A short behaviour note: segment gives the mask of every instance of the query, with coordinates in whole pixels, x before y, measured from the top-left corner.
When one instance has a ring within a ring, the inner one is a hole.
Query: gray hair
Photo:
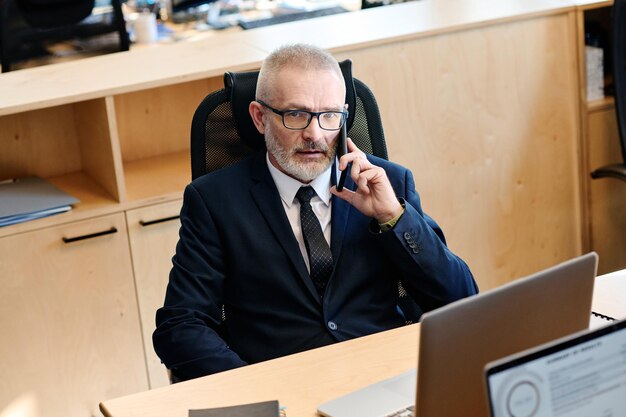
[[[319,47],[307,44],[294,44],[282,46],[270,53],[263,62],[258,78],[256,90],[256,98],[259,100],[270,101],[272,97],[273,83],[277,82],[276,77],[279,72],[285,68],[294,68],[304,70],[327,70],[334,71],[343,81],[343,75],[337,61],[331,54]]]

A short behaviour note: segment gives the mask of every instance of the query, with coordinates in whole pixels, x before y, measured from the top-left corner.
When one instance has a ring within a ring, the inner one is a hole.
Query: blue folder
[[[0,182],[0,227],[23,222],[48,216],[70,210],[72,204],[76,204],[80,201],[72,196],[64,192],[53,185],[38,177],[28,177]]]

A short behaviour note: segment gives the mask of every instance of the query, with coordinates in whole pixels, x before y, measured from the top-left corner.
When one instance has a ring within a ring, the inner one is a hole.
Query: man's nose
[[[309,124],[303,131],[303,138],[306,140],[314,141],[318,140],[323,137],[324,130],[320,126],[317,117],[312,117],[312,118]]]

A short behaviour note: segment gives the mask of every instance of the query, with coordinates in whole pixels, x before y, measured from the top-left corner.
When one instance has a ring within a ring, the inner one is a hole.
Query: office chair
[[[626,0],[615,0],[612,11],[613,63],[615,98],[615,106],[622,156],[622,163],[613,164],[601,167],[595,170],[591,174],[591,178],[596,179],[609,177],[626,181]]]
[[[3,72],[9,72],[13,63],[45,52],[43,46],[44,42],[58,42],[76,38],[85,38],[113,32],[119,32],[119,51],[125,51],[129,49],[129,39],[124,18],[121,7],[121,0],[110,0],[113,11],[112,16],[106,16],[100,21],[91,21],[87,19],[91,14],[95,4],[95,0],[0,0],[0,63]]]

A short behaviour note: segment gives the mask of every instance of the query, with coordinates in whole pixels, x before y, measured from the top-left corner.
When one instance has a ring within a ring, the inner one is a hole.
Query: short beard
[[[324,141],[314,142],[311,141],[296,145],[289,149],[281,146],[276,139],[271,129],[266,129],[265,136],[265,141],[268,152],[272,155],[282,170],[290,176],[304,183],[308,183],[316,178],[331,166],[336,156],[336,139],[328,146]],[[299,162],[295,157],[296,153],[305,150],[315,150],[323,152],[325,156],[322,160],[318,161]]]

